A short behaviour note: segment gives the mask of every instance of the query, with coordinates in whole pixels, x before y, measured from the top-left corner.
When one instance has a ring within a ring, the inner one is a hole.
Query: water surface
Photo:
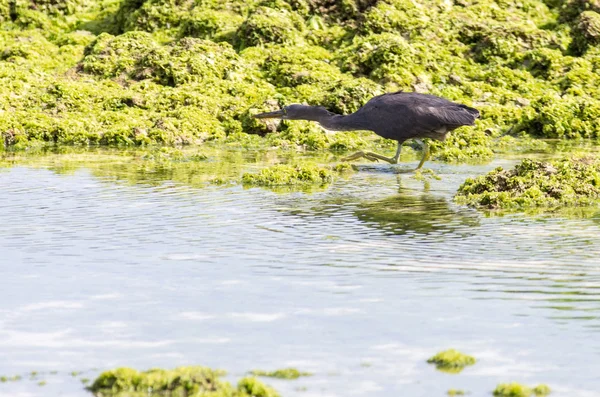
[[[316,375],[293,381],[267,380],[285,396],[443,396],[449,388],[463,388],[475,396],[490,395],[497,383],[513,381],[550,384],[556,396],[597,396],[600,392],[600,211],[588,210],[585,217],[505,215],[491,217],[452,203],[452,195],[464,179],[501,165],[509,166],[515,161],[508,158],[480,166],[428,163],[443,179],[424,182],[392,171],[389,165],[363,166],[360,172],[313,193],[292,192],[282,193],[263,189],[210,185],[203,167],[161,172],[99,156],[89,161],[70,162],[57,155],[0,168],[0,375],[24,375],[24,381],[0,383],[0,396],[87,396],[79,378],[93,378],[102,370],[124,365],[142,369],[200,364],[226,369],[234,382],[250,370],[293,366]],[[450,347],[476,356],[479,362],[456,376],[440,372],[425,362],[428,357]],[[243,167],[239,163],[227,172],[240,173]],[[32,371],[40,372],[32,381],[26,374]]]

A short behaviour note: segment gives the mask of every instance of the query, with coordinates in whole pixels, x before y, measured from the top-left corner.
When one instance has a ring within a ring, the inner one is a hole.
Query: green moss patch
[[[306,372],[302,372],[297,369],[293,368],[286,368],[284,369],[280,369],[272,371],[256,370],[251,371],[252,375],[258,376],[271,377],[283,379],[296,379],[302,376],[311,376],[313,373]]]
[[[323,167],[313,164],[285,164],[275,165],[264,169],[256,173],[244,173],[242,179],[242,183],[246,185],[265,186],[324,185],[332,182],[335,176],[353,169],[347,164],[343,163],[334,167]]]
[[[450,349],[445,351],[438,353],[427,360],[428,363],[435,364],[437,369],[448,372],[459,372],[467,366],[473,365],[476,363],[476,359],[474,357],[465,354],[453,349]]]
[[[530,397],[531,395],[540,396],[544,396],[549,395],[551,391],[548,386],[543,384],[539,385],[534,388],[529,387],[515,382],[511,383],[499,384],[493,392],[493,395],[499,397]]]
[[[141,372],[128,368],[121,368],[104,372],[97,378],[89,388],[97,396],[138,396],[147,395],[185,395],[189,397],[213,396],[218,397],[245,397],[249,396],[262,397],[277,397],[278,395],[276,391],[255,378],[248,377],[240,380],[236,389],[228,383],[219,379],[225,372],[204,367],[180,367],[172,370],[154,369],[147,371]]]
[[[592,157],[566,158],[550,162],[523,160],[512,169],[506,170],[500,167],[483,176],[467,179],[459,188],[455,198],[456,202],[475,207],[494,209],[515,209],[533,207],[580,206],[596,204],[600,198],[600,160]]]
[[[588,47],[600,44],[600,13],[593,11],[583,11],[580,15],[573,29],[573,41],[571,46],[575,52],[581,54],[585,52]]]

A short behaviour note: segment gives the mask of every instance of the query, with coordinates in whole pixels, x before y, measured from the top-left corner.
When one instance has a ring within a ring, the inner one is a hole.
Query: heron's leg
[[[373,152],[361,151],[355,153],[342,159],[342,161],[349,161],[361,158],[362,157],[372,161],[376,161],[380,160],[388,162],[392,164],[398,164],[399,159],[401,150],[402,142],[398,142],[398,145],[396,153],[394,157],[390,158]]]
[[[392,164],[397,164],[397,158],[390,158],[376,153],[365,151],[360,151],[353,154],[342,159],[342,161],[349,161],[357,159],[363,157],[369,160],[374,161],[382,160]]]
[[[402,144],[404,142],[399,141],[397,146],[397,150],[395,155],[392,159],[394,160],[393,164],[398,164],[401,152]]]
[[[417,141],[423,148],[423,156],[420,162],[416,168],[415,171],[421,168],[425,162],[429,159],[430,153],[429,149],[429,145],[421,140],[417,139],[414,141]]]

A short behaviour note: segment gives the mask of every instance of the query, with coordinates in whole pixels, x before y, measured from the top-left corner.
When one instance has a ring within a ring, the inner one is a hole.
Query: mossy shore
[[[476,126],[456,130],[446,142],[433,144],[434,158],[449,161],[491,158],[498,146],[497,138],[507,133],[564,139],[600,137],[600,45],[598,6],[588,0],[470,1],[406,0],[197,0],[175,1],[141,0],[0,0],[0,147],[24,148],[47,143],[122,146],[157,144],[178,145],[200,145],[208,141],[243,144],[249,140],[267,145],[305,150],[344,151],[373,146],[393,151],[393,143],[365,134],[351,132],[326,134],[314,124],[254,120],[250,115],[291,103],[318,104],[338,113],[351,113],[376,94],[399,89],[432,93],[476,107],[483,113]]]

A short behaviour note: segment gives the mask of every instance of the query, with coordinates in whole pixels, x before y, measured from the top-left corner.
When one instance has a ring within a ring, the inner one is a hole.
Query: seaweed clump
[[[226,373],[223,371],[210,369],[206,367],[193,366],[191,367],[180,367],[172,370],[154,369],[142,372],[129,368],[120,368],[101,373],[89,388],[97,396],[161,396],[166,394],[173,395],[184,395],[188,397],[214,396],[219,397],[279,397],[278,392],[253,377],[242,378],[235,389],[229,382],[222,381],[218,378]]]
[[[493,395],[497,397],[529,397],[533,394],[537,397],[545,396],[551,393],[550,388],[546,384],[541,384],[533,388],[514,382],[513,383],[499,384],[493,392]]]
[[[461,371],[467,366],[473,365],[476,363],[476,359],[472,356],[465,354],[453,349],[449,349],[438,353],[427,360],[428,363],[435,364],[437,369],[441,370],[446,372],[457,373]]]
[[[280,369],[272,371],[256,370],[251,371],[252,375],[258,376],[271,377],[283,379],[296,379],[302,376],[311,376],[313,373],[306,372],[302,372],[297,369],[293,368],[286,368],[284,369]]]
[[[244,173],[242,179],[242,183],[246,185],[263,186],[288,186],[301,185],[299,186],[322,185],[333,182],[335,176],[350,170],[352,167],[345,163],[332,167],[323,167],[312,164],[281,164],[272,166],[264,169],[257,173]]]
[[[581,13],[577,22],[573,29],[573,41],[571,45],[572,49],[578,54],[582,54],[586,51],[588,47],[600,44],[600,14],[593,11],[585,11]]]
[[[467,179],[459,188],[455,198],[458,203],[476,207],[492,209],[518,209],[530,207],[546,207],[591,205],[600,201],[600,160],[591,156],[581,158],[567,158],[550,162],[544,162],[527,159],[522,161],[512,169],[504,170],[501,166],[483,176]]]

